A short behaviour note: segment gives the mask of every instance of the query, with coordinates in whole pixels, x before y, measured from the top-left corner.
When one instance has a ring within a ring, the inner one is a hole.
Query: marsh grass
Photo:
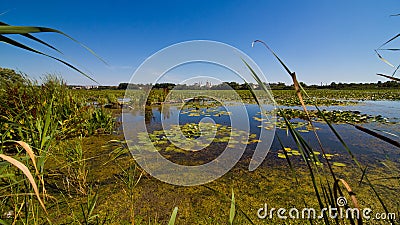
[[[123,174],[117,177],[123,182],[124,186],[123,190],[126,195],[128,196],[129,202],[130,207],[129,208],[130,220],[132,225],[135,224],[135,214],[134,210],[135,206],[135,187],[137,186],[143,175],[143,173],[136,163],[135,163],[132,158],[129,163],[129,165],[128,169],[124,169],[121,165],[118,164],[118,165],[123,173]],[[171,217],[170,224],[173,219],[172,225],[175,222],[176,212],[174,218]]]
[[[4,206],[0,209],[1,214],[10,212],[10,218],[15,223],[20,222],[37,224],[50,219],[47,217],[46,202],[54,198],[47,193],[45,179],[49,175],[46,165],[51,155],[55,154],[54,149],[59,141],[81,136],[111,133],[114,128],[114,119],[108,110],[101,108],[92,108],[85,105],[85,100],[74,95],[67,87],[63,80],[54,76],[44,76],[41,86],[37,81],[32,81],[25,76],[10,70],[2,70],[0,72],[1,99],[0,108],[1,122],[0,131],[1,143],[0,154],[1,158],[13,166],[1,163],[1,169],[6,176],[2,178],[0,190],[1,201]],[[86,161],[83,157],[81,145],[77,144],[72,147],[63,149],[64,160],[67,164],[67,170],[68,188],[72,187],[82,194],[87,194],[87,176]],[[16,143],[21,146],[24,151],[14,145],[9,143]],[[25,140],[23,141],[9,141],[7,140]],[[30,193],[31,187],[35,193]]]
[[[296,74],[290,70],[271,48],[262,41],[256,40],[253,44],[258,42],[263,44],[273,55],[283,67],[287,73],[291,76],[296,94],[306,115],[307,120],[312,127],[320,148],[328,166],[330,175],[332,180],[330,181],[324,171],[319,168],[319,162],[314,153],[314,150],[300,134],[297,130],[294,129],[284,111],[283,111],[278,108],[280,114],[284,119],[288,129],[302,155],[303,159],[306,163],[318,203],[321,210],[329,205],[339,208],[337,201],[338,196],[343,196],[343,192],[338,185],[339,182],[343,183],[352,200],[354,207],[359,208],[355,195],[352,191],[349,184],[345,180],[338,178],[333,170],[330,162],[320,141],[316,130],[310,117],[303,99],[302,92],[309,98],[307,93],[297,80]],[[319,114],[328,125],[334,135],[335,135],[362,173],[362,177],[366,180],[368,185],[372,190],[385,212],[390,213],[383,199],[369,179],[365,169],[357,159],[342,138],[316,104],[314,104]],[[267,92],[269,91],[251,67],[244,61],[256,80],[263,89]],[[338,219],[330,221],[326,213],[324,215],[324,222],[327,224],[334,222],[339,225]],[[297,179],[296,173],[292,166],[289,157],[286,156],[289,166]],[[355,224],[355,220],[351,217],[349,220],[351,224]],[[358,224],[362,224],[362,218],[358,218]],[[392,224],[394,224],[394,219],[389,219]],[[349,207],[346,202],[345,209]],[[284,145],[280,142],[282,146]]]
[[[87,195],[89,186],[87,178],[89,170],[88,171],[86,159],[84,158],[82,146],[82,136],[74,142],[68,142],[68,146],[63,147],[62,153],[64,154],[63,158],[64,158],[66,164],[61,168],[66,170],[65,176],[63,176],[63,182],[64,186],[68,193],[71,197],[71,189],[74,189],[75,193],[79,193],[83,195]]]

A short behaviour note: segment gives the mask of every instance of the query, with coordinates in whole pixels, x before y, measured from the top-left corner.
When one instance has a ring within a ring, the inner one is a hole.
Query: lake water
[[[168,125],[179,123],[181,125],[189,123],[197,123],[205,118],[210,118],[218,124],[225,126],[230,126],[230,116],[225,114],[221,115],[211,115],[220,111],[231,112],[232,117],[238,111],[239,106],[233,104],[232,106],[222,107],[215,107],[211,112],[204,109],[196,110],[205,112],[195,116],[189,114],[191,109],[181,111],[179,107],[175,105],[162,105],[149,108],[144,112],[137,110],[124,111],[122,117],[125,124],[129,124],[130,131],[125,131],[135,133],[135,127],[144,121],[149,132],[162,129],[161,121]],[[384,160],[389,158],[392,161],[399,163],[400,149],[396,147],[360,131],[348,124],[333,124],[334,127],[342,137],[351,150],[361,162],[372,165],[379,165]],[[392,122],[399,122],[400,101],[363,101],[356,105],[342,106],[321,106],[320,109],[333,110],[347,110],[358,111],[362,114],[376,115],[380,115]],[[333,161],[351,163],[349,155],[330,129],[326,124],[316,122],[317,132],[324,148],[327,153],[336,154]],[[285,129],[276,129],[274,141],[272,143],[268,156],[269,160],[282,160],[277,157],[278,151],[282,149],[276,138],[277,135],[281,139],[285,146],[294,149],[298,149],[290,134]],[[378,131],[383,135],[400,142],[400,130],[398,124],[385,124],[384,123],[371,123],[361,124],[361,126]],[[259,127],[265,121],[258,121],[252,118],[259,116],[259,106],[252,104],[245,104],[248,115],[248,121],[250,125],[250,133],[255,134],[259,137],[260,131]],[[306,132],[301,134],[309,144],[314,147],[315,151],[320,151],[320,148],[313,132]],[[241,160],[247,161],[253,154],[257,143],[250,143],[247,148]],[[225,146],[217,145],[211,148],[207,148],[207,151],[218,151]],[[305,122],[298,119],[294,119],[293,122]],[[293,158],[293,160],[301,160],[301,157]],[[290,107],[300,109],[302,107]],[[309,106],[308,109],[316,109]],[[244,118],[242,122],[246,122]]]

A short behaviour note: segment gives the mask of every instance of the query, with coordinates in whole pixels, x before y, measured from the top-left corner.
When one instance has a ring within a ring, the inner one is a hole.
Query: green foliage
[[[2,89],[6,87],[6,86],[20,84],[24,83],[24,79],[23,75],[11,69],[5,68],[0,68],[0,84]]]
[[[113,117],[110,113],[105,110],[101,108],[96,108],[92,110],[91,109],[92,113],[86,122],[85,126],[89,134],[95,134],[108,133],[108,134],[112,133],[112,132],[114,128],[114,123],[115,121]]]
[[[89,186],[87,180],[88,173],[89,171],[86,164],[86,159],[84,158],[82,146],[82,138],[79,138],[78,140],[66,143],[66,147],[61,145],[59,148],[62,148],[60,152],[62,153],[66,164],[63,168],[66,170],[63,182],[66,190],[67,190],[69,195],[71,195],[71,192],[79,193],[83,195],[87,195]]]
[[[114,121],[110,112],[102,108],[95,108],[88,106],[85,98],[77,95],[67,87],[64,81],[58,77],[49,75],[43,79],[42,85],[21,76],[15,76],[22,81],[12,86],[5,86],[0,94],[0,98],[3,99],[0,106],[0,112],[2,124],[0,128],[0,133],[5,139],[20,140],[25,140],[35,147],[40,149],[44,147],[47,140],[55,139],[62,139],[74,137],[82,135],[90,135],[96,133],[111,133],[114,126]]]
[[[7,69],[0,69],[1,89],[0,96],[2,100],[0,104],[0,133],[1,139],[0,154],[11,155],[13,159],[23,163],[31,171],[36,170],[36,176],[29,178],[14,167],[4,162],[0,162],[0,170],[5,176],[0,181],[0,200],[3,206],[0,211],[1,215],[11,212],[10,218],[14,221],[27,223],[40,224],[47,220],[46,215],[40,210],[41,206],[34,196],[30,195],[33,182],[37,183],[37,189],[41,189],[43,197],[47,197],[43,178],[48,176],[46,162],[53,153],[58,140],[63,140],[79,136],[87,136],[92,134],[111,133],[114,127],[114,120],[110,112],[105,109],[88,106],[85,99],[74,94],[67,86],[63,80],[58,77],[48,75],[42,79],[42,84],[28,79],[27,77]],[[64,158],[67,168],[68,188],[72,187],[82,194],[87,194],[88,185],[86,180],[88,171],[83,156],[81,143],[63,149]],[[28,156],[18,147],[6,145],[7,140],[23,140],[32,147],[32,154]],[[34,164],[28,162],[34,153]]]

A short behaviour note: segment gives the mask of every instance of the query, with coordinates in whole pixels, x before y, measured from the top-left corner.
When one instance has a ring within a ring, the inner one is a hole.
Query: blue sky
[[[0,12],[6,12],[0,16],[0,21],[15,25],[26,25],[52,27],[63,31],[91,48],[110,64],[105,65],[75,43],[57,34],[38,34],[37,36],[59,47],[65,55],[61,57],[90,73],[102,85],[113,85],[129,81],[133,73],[145,59],[161,49],[179,42],[199,39],[223,42],[236,47],[251,57],[260,67],[270,82],[281,82],[290,83],[290,79],[273,57],[260,45],[251,48],[252,40],[261,39],[268,43],[292,70],[296,71],[300,80],[308,84],[315,84],[335,82],[375,82],[382,79],[374,74],[379,73],[390,74],[393,70],[377,58],[373,50],[399,32],[400,17],[392,17],[388,15],[400,13],[399,0],[378,1],[366,0],[341,0],[329,1],[325,0],[237,1],[119,1],[33,1],[3,0],[0,6]],[[94,84],[93,82],[55,61],[5,44],[0,42],[0,66],[11,68],[25,72],[31,77],[38,78],[47,73],[59,74],[71,84]],[[386,53],[388,59],[398,64],[399,55]],[[35,48],[60,56],[55,53],[33,43]],[[393,42],[392,47],[399,47],[400,41]],[[21,38],[15,38],[28,44],[32,43]]]

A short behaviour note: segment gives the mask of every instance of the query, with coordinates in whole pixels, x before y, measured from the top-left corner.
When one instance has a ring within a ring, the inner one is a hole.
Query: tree
[[[21,84],[24,82],[24,78],[22,74],[18,73],[15,71],[11,69],[5,68],[0,68],[0,84],[2,85]]]

